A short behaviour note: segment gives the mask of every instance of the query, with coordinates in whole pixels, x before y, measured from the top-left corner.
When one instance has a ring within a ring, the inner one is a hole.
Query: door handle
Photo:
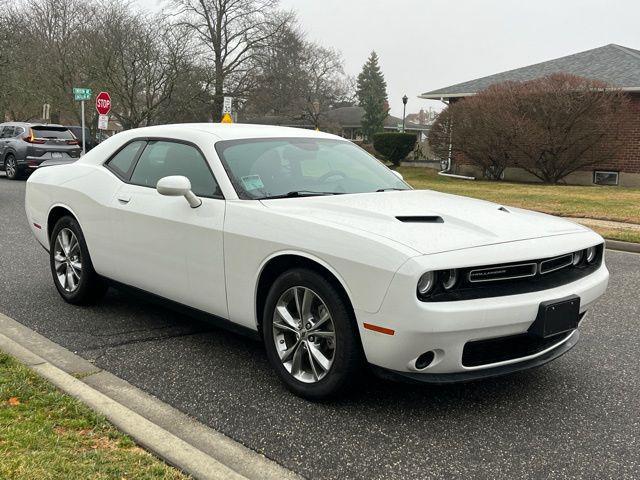
[[[119,195],[118,197],[117,195],[117,200],[122,204],[126,204],[130,202],[131,198],[131,196],[127,195]]]

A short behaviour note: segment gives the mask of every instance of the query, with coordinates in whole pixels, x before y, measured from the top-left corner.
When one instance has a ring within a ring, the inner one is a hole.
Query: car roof
[[[215,136],[219,140],[230,140],[260,138],[277,138],[296,137],[342,139],[341,137],[322,132],[305,129],[275,126],[247,124],[196,123],[189,123],[185,124],[175,124],[145,127],[126,131],[133,136],[145,137],[162,136],[167,133],[178,134],[182,131],[188,132],[198,131]]]
[[[64,126],[59,124],[48,124],[28,122],[3,122],[5,123],[0,123],[0,127],[7,126],[16,126],[36,128],[43,128],[47,127],[60,128],[68,128]]]

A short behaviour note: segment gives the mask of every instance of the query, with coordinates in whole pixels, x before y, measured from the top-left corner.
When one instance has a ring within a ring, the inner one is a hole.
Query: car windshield
[[[409,186],[379,161],[349,141],[303,138],[278,138],[276,139],[251,139],[224,141],[216,144],[216,149],[240,198],[247,199],[261,199],[321,195],[330,195],[360,193],[394,190],[410,190]]]

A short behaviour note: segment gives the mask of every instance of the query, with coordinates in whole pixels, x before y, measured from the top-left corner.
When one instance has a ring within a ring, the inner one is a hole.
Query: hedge
[[[374,148],[388,160],[397,166],[402,162],[415,147],[417,140],[417,135],[409,133],[386,132],[373,135],[373,142]]]

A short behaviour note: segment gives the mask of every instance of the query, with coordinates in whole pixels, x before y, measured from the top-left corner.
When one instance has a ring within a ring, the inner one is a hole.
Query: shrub
[[[397,166],[400,164],[415,147],[417,139],[416,134],[391,132],[389,133],[378,133],[373,136],[373,140],[374,148],[388,160]]]

